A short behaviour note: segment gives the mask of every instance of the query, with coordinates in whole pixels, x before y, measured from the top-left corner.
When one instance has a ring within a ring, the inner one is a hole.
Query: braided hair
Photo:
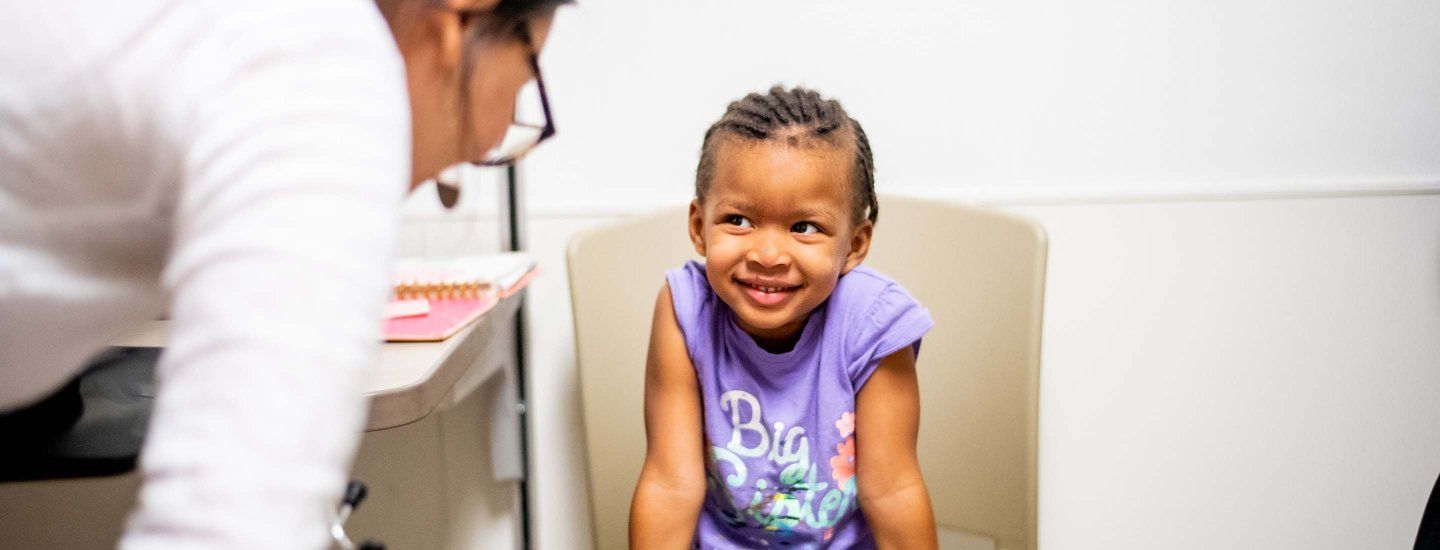
[[[853,141],[855,155],[852,173],[852,216],[854,221],[868,220],[874,223],[878,218],[878,205],[875,192],[873,156],[867,136],[859,122],[849,116],[837,100],[822,98],[818,92],[802,87],[787,90],[777,84],[765,94],[751,93],[729,105],[724,115],[707,130],[704,137],[696,179],[696,197],[702,200],[708,191],[715,168],[717,143],[730,137],[760,142],[785,137],[790,144],[797,144],[800,138],[818,139],[837,146],[848,145],[847,141]]]

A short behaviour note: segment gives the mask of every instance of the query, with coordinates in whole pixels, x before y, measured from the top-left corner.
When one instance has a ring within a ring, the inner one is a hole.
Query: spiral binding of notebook
[[[488,281],[452,279],[446,280],[430,280],[422,278],[398,279],[394,284],[393,293],[395,298],[400,300],[423,299],[477,299],[492,291],[493,287]]]
[[[397,263],[393,278],[394,294],[397,299],[410,299],[477,298],[486,293],[497,292],[503,295],[528,275],[536,266],[534,258],[524,253],[510,252],[505,253],[425,260],[419,259],[402,260]]]

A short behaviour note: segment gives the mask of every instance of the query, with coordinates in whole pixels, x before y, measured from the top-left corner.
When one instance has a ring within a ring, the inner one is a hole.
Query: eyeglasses
[[[508,127],[500,144],[492,148],[483,159],[467,162],[472,165],[482,167],[507,166],[512,165],[526,155],[542,142],[554,136],[556,132],[546,91],[538,61],[538,56],[527,27],[523,24],[515,30],[517,37],[526,44],[529,50],[528,61],[534,80],[534,87],[523,86],[516,101],[516,118]],[[458,201],[460,190],[458,182],[436,178],[437,195],[444,208],[452,208]],[[534,116],[534,108],[537,104],[543,118],[541,123],[520,120],[521,116]],[[471,16],[478,15],[473,11],[461,11],[461,25],[466,24]],[[469,127],[470,121],[462,121],[462,128]]]

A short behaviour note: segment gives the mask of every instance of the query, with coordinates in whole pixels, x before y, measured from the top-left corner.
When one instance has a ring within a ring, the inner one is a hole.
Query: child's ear
[[[847,273],[862,263],[868,254],[868,250],[872,239],[874,223],[868,219],[861,222],[852,234],[850,242],[850,248],[846,258],[846,262],[842,275]]]
[[[704,215],[703,208],[697,199],[691,201],[689,208],[688,228],[691,241],[698,255],[703,257],[706,253],[706,249],[703,230],[704,226]]]

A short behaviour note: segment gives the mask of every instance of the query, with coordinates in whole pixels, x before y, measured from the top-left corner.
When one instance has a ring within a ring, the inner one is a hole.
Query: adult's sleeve
[[[363,426],[367,405],[361,394],[378,351],[382,313],[401,200],[409,179],[409,121],[402,62],[378,12],[370,2],[258,2],[213,15],[230,19],[213,34],[199,37],[178,71],[196,71],[173,95],[188,102],[171,106],[184,115],[176,123],[176,147],[183,149],[173,242],[163,281],[170,295],[171,335],[157,372],[159,387],[151,428],[141,462],[143,486],[120,547],[131,550],[186,548],[253,549],[318,549],[326,546],[328,517],[337,505]]]

